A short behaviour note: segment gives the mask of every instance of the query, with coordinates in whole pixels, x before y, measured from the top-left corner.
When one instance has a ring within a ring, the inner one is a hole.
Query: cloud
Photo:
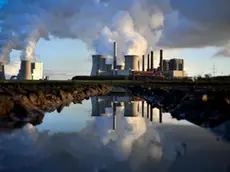
[[[195,0],[191,1],[177,0],[171,0],[171,5],[172,11],[166,15],[165,20],[165,24],[161,39],[158,43],[159,46],[170,48],[201,48],[210,46],[219,47],[225,47],[230,39],[229,31],[230,29],[230,9],[229,11],[230,1],[228,0]],[[218,54],[224,54],[228,56],[230,55],[225,51]]]

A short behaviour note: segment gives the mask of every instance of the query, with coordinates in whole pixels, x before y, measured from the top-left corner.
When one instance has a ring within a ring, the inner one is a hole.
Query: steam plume
[[[0,21],[1,32],[9,31],[11,34],[16,36],[18,40],[22,41],[24,46],[23,51],[24,58],[32,59],[35,47],[40,38],[49,39],[49,35],[60,38],[66,38],[79,39],[87,43],[88,47],[97,51],[97,53],[103,52],[103,54],[112,55],[112,51],[109,45],[115,40],[119,42],[118,52],[119,58],[125,54],[142,54],[146,51],[147,47],[154,48],[192,48],[213,46],[227,49],[228,42],[230,39],[229,33],[230,27],[230,12],[228,8],[230,5],[230,0],[194,0],[190,2],[182,0],[128,0],[126,1],[116,0],[41,0],[37,1],[33,0],[9,0],[0,11]],[[11,50],[15,48],[7,43],[1,46],[1,59],[7,59]],[[228,56],[230,55],[225,51],[218,54]]]

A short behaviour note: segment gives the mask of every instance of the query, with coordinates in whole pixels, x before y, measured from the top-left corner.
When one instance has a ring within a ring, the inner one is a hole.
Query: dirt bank
[[[74,104],[81,103],[84,99],[88,99],[94,96],[105,95],[111,91],[112,87],[108,85],[94,84],[89,85],[85,84],[68,84],[64,85],[58,84],[0,84],[0,127],[12,128],[19,127],[24,124],[28,122],[35,125],[41,123],[45,112],[51,112],[56,110],[59,112],[61,112],[63,108],[73,102]]]

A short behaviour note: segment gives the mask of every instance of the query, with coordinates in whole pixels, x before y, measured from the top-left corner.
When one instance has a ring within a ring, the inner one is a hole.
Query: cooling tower
[[[105,62],[106,60],[105,56],[99,55],[93,55],[92,58],[92,63],[91,76],[96,76],[98,75],[98,71],[101,70],[105,71],[106,70],[106,66]]]
[[[125,117],[135,117],[139,116],[138,107],[138,102],[136,101],[133,102],[125,103],[125,107],[124,114]]]
[[[6,79],[5,76],[5,69],[3,64],[1,62],[0,65],[0,78],[1,80],[5,80]]]
[[[20,75],[20,79],[25,80],[32,80],[32,74],[31,61],[26,60],[22,60],[21,62]]]
[[[140,70],[139,69],[138,62],[139,60],[139,56],[135,55],[125,55],[125,70],[129,70],[130,69],[136,71]]]
[[[163,50],[160,50],[160,71],[163,71]]]

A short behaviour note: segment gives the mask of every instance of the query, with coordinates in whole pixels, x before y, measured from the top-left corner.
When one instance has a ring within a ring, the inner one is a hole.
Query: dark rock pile
[[[41,85],[34,85],[22,84],[18,85],[2,84],[0,86],[0,128],[13,128],[20,127],[27,123],[30,123],[34,125],[40,124],[42,122],[45,112],[51,112],[56,110],[60,113],[64,107],[69,105],[73,102],[74,104],[81,103],[84,99],[88,99],[94,96],[104,95],[110,92],[112,88],[111,86],[98,84],[88,85],[59,85],[55,84]]]
[[[165,112],[169,112],[173,117],[179,119],[177,120],[183,119],[187,120],[197,125],[204,127],[210,128],[215,127],[221,124],[230,119],[230,90],[218,90],[214,91],[204,90],[178,90],[174,89],[170,90],[170,89],[166,90],[157,88],[142,88],[137,86],[133,87],[127,87],[127,89],[134,95],[138,96],[146,100],[152,107],[161,108]]]

